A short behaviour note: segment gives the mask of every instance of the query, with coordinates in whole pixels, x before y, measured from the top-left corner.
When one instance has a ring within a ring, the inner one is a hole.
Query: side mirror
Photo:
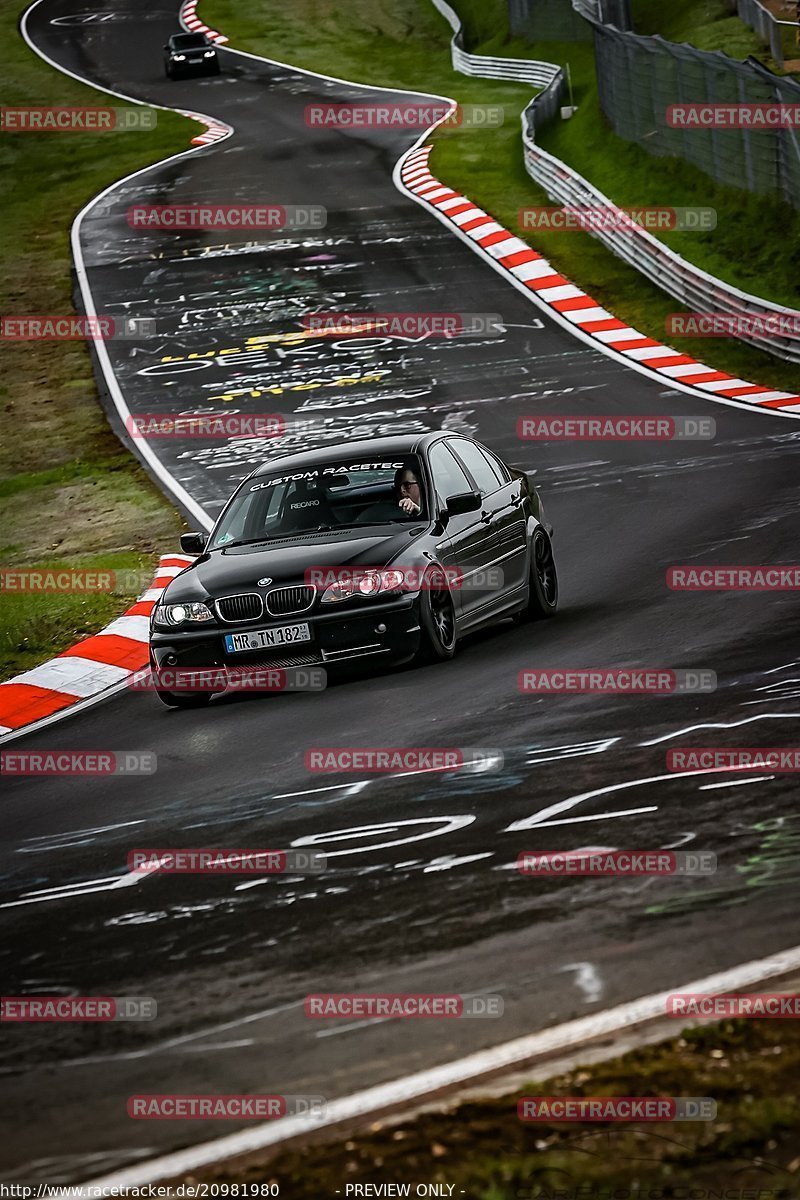
[[[206,547],[207,541],[207,534],[199,532],[188,532],[180,535],[180,548],[185,554],[199,555],[203,553]]]
[[[446,511],[449,516],[459,515],[480,510],[482,506],[482,499],[480,493],[476,492],[465,492],[449,496],[446,501]]]

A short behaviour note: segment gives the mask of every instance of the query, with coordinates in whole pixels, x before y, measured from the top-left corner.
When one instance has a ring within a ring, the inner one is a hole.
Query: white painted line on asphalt
[[[773,774],[768,776],[757,776],[743,779],[727,781],[713,784],[702,785],[697,789],[700,791],[713,790],[722,788],[724,789],[738,787],[750,784],[774,780],[776,778]]]
[[[764,713],[729,722],[714,722],[702,723],[682,728],[643,742],[638,745],[647,747],[671,740],[677,737],[707,729],[729,729],[764,720],[775,720],[800,718],[800,712],[792,712],[788,713],[777,712],[773,713]]]
[[[663,991],[527,1036],[329,1102],[321,1115],[289,1117],[215,1139],[89,1181],[86,1186],[123,1187],[143,1186],[192,1172],[213,1163],[280,1144],[292,1138],[357,1119],[365,1125],[386,1110],[416,1104],[468,1084],[474,1086],[486,1078],[543,1059],[537,1073],[540,1078],[547,1058],[644,1024],[665,1020],[668,997],[678,992],[722,994],[745,989],[800,968],[800,946]],[[675,1020],[676,1034],[682,1022]]]
[[[141,175],[191,154],[200,153],[200,148],[191,148],[135,172],[113,183],[92,199],[77,215],[72,225],[71,240],[77,275],[86,315],[92,317],[98,315],[90,285],[80,242],[80,234],[83,221],[93,208],[112,192]],[[138,448],[142,457],[156,476],[167,494],[172,496],[206,531],[212,528],[213,520],[166,468],[145,439],[137,439]],[[55,61],[36,45],[28,31],[28,21],[31,14],[44,0],[35,0],[20,18],[20,31],[29,48],[52,67],[84,85],[141,106],[141,100],[97,83],[77,74]],[[105,342],[96,339],[94,348],[113,403],[124,428],[131,428],[127,421],[131,414],[113,369]],[[145,107],[178,113],[211,125],[219,124],[213,118],[157,104],[146,104]]]

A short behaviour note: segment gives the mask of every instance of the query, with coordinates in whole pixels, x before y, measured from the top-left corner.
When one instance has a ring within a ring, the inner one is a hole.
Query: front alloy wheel
[[[420,615],[422,630],[421,644],[417,657],[419,661],[442,661],[450,659],[454,656],[457,642],[455,609],[452,596],[444,574],[440,568],[433,568],[426,573],[420,597]]]

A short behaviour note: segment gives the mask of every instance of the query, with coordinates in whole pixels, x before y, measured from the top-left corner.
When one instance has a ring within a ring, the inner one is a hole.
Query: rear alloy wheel
[[[416,657],[419,662],[431,662],[449,660],[454,656],[457,642],[455,609],[451,593],[444,574],[440,568],[434,567],[426,573],[420,596],[420,618],[422,630],[421,644]]]
[[[519,622],[552,618],[556,614],[558,606],[558,583],[556,567],[550,539],[542,527],[538,527],[534,533],[531,548],[529,595],[527,606],[516,616]]]

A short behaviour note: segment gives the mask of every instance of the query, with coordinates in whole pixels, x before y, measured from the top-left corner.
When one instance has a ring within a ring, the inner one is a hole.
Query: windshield
[[[224,515],[211,543],[214,548],[314,531],[382,525],[388,522],[412,522],[426,515],[424,488],[416,455],[389,460],[337,460],[289,473],[280,473],[277,466],[273,474],[254,477],[246,483]]]
[[[201,48],[209,44],[204,34],[193,34],[174,35],[171,39],[171,45],[173,49],[181,49]]]

